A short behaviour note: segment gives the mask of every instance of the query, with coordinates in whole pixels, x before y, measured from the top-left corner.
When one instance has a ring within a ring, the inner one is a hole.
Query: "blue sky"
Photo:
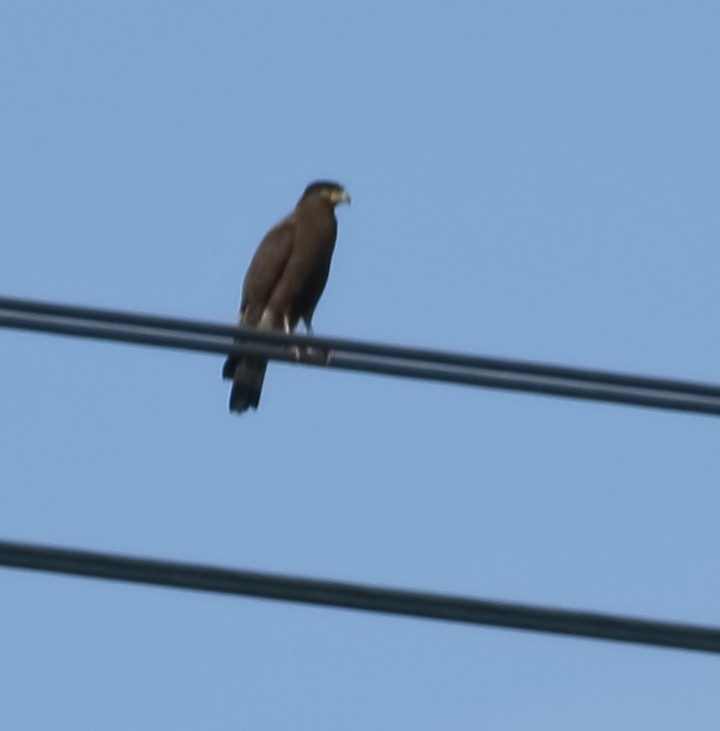
[[[316,333],[719,382],[720,131],[720,6],[710,2],[517,2],[383,3],[77,2],[0,4],[0,293],[227,322],[234,321],[244,269],[264,232],[290,209],[309,180],[339,178],[353,195],[353,206],[339,211],[339,237],[330,282],[314,318]],[[2,538],[720,625],[720,452],[718,419],[275,365],[269,371],[259,412],[230,417],[220,358],[3,331],[0,530]],[[0,727],[18,729],[294,728],[331,729],[715,729],[720,711],[720,665],[710,656],[0,570]]]

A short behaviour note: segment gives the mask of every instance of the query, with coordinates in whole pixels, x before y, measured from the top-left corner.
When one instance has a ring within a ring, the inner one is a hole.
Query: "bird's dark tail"
[[[267,366],[267,361],[255,358],[245,358],[234,355],[230,355],[225,361],[222,374],[224,379],[232,379],[233,382],[230,395],[229,410],[241,413],[251,408],[256,409],[259,403],[263,383]]]

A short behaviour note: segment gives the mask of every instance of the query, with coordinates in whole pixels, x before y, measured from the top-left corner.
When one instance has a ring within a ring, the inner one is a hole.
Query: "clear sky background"
[[[331,278],[313,324],[323,334],[718,382],[720,378],[720,95],[720,6],[716,1],[476,2],[69,2],[0,3],[0,293],[233,323],[245,268],[264,232],[291,209],[309,180],[330,177],[345,183],[355,202],[338,211],[339,235]],[[0,534],[1,538],[692,622],[720,624],[720,419],[278,365],[270,366],[260,411],[231,417],[219,357],[0,331]],[[549,729],[717,729],[720,712],[720,661],[714,656],[0,570],[0,729]]]

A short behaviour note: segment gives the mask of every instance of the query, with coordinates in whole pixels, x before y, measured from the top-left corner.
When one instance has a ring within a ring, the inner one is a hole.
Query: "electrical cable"
[[[218,354],[235,353],[298,364],[442,382],[698,413],[720,415],[720,385],[531,362],[343,339],[293,334],[184,319],[5,297],[0,297],[0,327]]]
[[[0,565],[5,567],[193,590],[387,614],[530,631],[720,654],[720,628],[652,620],[600,613],[553,608],[343,582],[304,578],[99,552],[45,546],[0,540]]]

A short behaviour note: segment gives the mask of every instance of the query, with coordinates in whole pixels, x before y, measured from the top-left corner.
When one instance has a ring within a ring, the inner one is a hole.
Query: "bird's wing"
[[[281,278],[291,257],[294,246],[295,225],[292,216],[288,216],[268,232],[259,245],[254,255],[244,280],[241,306],[241,323],[251,325],[257,325]]]

